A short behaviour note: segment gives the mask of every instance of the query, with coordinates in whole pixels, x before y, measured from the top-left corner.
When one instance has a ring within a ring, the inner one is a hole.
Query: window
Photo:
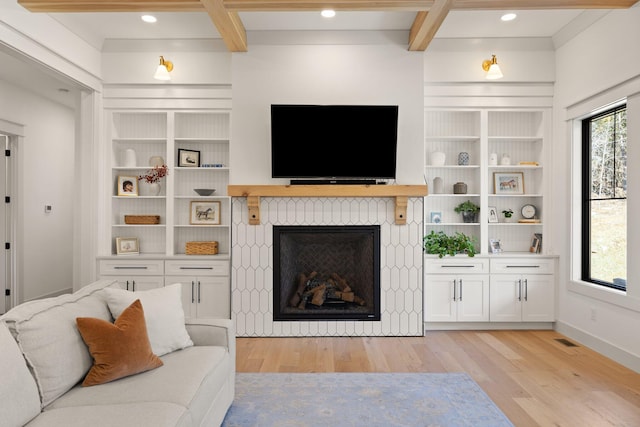
[[[627,264],[627,173],[626,169],[627,157],[626,103],[588,118],[582,120],[582,257],[581,270],[582,280],[611,288],[626,290]]]

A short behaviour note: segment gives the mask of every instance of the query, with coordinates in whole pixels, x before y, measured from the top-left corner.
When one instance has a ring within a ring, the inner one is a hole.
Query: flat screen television
[[[271,144],[272,178],[281,178],[395,179],[396,174],[398,110],[398,105],[293,105],[273,104],[271,108]]]

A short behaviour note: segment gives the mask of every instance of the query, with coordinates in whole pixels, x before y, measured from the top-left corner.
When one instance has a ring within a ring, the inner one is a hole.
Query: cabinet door
[[[457,321],[489,321],[489,285],[487,276],[478,276],[470,275],[466,276],[460,275],[458,281],[457,304]]]
[[[228,277],[198,277],[197,282],[196,309],[196,318],[230,318],[230,294]]]
[[[522,308],[522,321],[555,321],[555,315],[554,280],[553,275],[528,275],[523,277],[523,298],[524,302]]]
[[[523,299],[521,282],[522,278],[520,275],[503,275],[492,275],[490,282],[490,321],[500,321],[519,322],[522,318],[522,307]]]
[[[163,287],[164,283],[164,278],[161,276],[101,276],[101,279],[116,279],[122,288],[131,291],[143,291]]]
[[[424,309],[424,317],[425,321],[438,322],[449,322],[456,321],[457,315],[457,305],[454,299],[454,290],[457,285],[457,276],[451,275],[426,275],[425,280]]]

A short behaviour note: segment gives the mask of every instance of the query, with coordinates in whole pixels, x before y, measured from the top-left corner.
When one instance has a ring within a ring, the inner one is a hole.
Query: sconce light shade
[[[169,72],[173,70],[173,63],[164,59],[163,56],[160,56],[160,62],[158,66],[154,75],[154,79],[165,81],[171,80]]]
[[[503,77],[503,75],[499,66],[495,55],[492,55],[491,59],[483,61],[482,66],[483,70],[487,72],[486,79],[493,80],[499,79]]]

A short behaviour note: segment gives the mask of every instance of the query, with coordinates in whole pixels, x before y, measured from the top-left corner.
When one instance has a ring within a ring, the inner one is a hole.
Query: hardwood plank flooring
[[[554,331],[507,331],[427,331],[424,337],[323,337],[237,338],[237,372],[466,372],[475,380],[517,427],[539,426],[586,427],[615,426],[640,427],[640,374],[633,371],[581,345],[568,346],[559,341],[568,338]]]

